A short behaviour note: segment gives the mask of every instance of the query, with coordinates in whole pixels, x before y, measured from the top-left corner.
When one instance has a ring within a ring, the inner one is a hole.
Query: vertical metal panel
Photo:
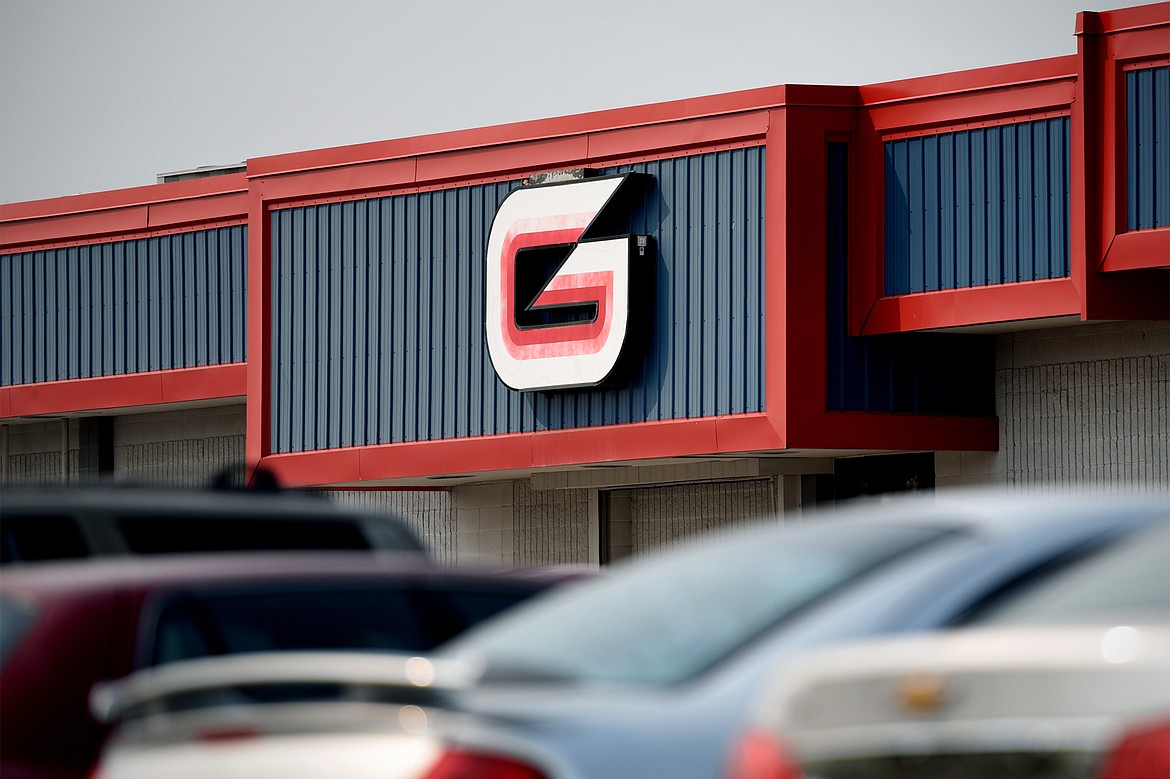
[[[645,172],[655,182],[629,218],[628,232],[653,235],[653,294],[633,304],[651,309],[647,329],[622,383],[591,389],[540,393],[515,393],[497,379],[486,351],[483,328],[485,247],[495,212],[517,180],[375,199],[282,209],[272,213],[273,383],[272,448],[278,452],[498,434],[762,411],[764,346],[763,307],[763,147],[755,147],[608,169],[601,173]]]
[[[1134,230],[1170,226],[1170,65],[1129,71],[1126,74],[1127,150],[1127,229]]]
[[[887,294],[902,294],[1063,277],[1069,275],[1069,118],[1058,118],[886,142],[885,222],[885,274]]]
[[[114,375],[243,361],[245,343],[244,298],[246,291],[246,227],[242,225],[175,235],[0,256],[0,278],[4,282],[0,320],[3,324],[3,385],[10,385]]]
[[[929,334],[904,334],[861,338],[850,336],[847,329],[848,235],[848,144],[831,142],[827,148],[826,277],[826,407],[832,410],[988,415],[994,413],[994,336]],[[937,234],[944,243],[950,227],[940,223]],[[889,152],[887,159],[897,163],[897,156]],[[959,264],[952,264],[952,272],[959,273]],[[946,175],[939,175],[938,181],[946,181]]]

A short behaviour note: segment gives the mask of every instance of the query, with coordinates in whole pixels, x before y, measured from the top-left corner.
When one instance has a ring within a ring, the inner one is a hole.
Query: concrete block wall
[[[77,420],[54,419],[29,423],[0,425],[0,483],[65,483],[77,481],[78,472],[79,441]]]
[[[458,561],[457,538],[456,503],[451,493],[445,490],[338,490],[326,492],[336,504],[355,510],[396,515],[404,520],[420,538],[435,560],[446,563],[452,563]]]
[[[1000,424],[1000,447],[995,453],[945,452],[936,456],[936,485],[1003,484],[1016,486],[1092,484],[1119,491],[1145,486],[1170,487],[1170,325],[1159,323],[1108,323],[1039,330],[1001,335],[997,344],[997,412]]]
[[[119,481],[193,487],[207,485],[223,468],[241,465],[245,460],[245,406],[234,405],[126,415],[115,418],[113,434],[114,448],[114,478]]]

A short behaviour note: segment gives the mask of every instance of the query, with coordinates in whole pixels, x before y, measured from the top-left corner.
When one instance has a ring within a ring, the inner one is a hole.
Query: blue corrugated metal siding
[[[958,415],[990,415],[994,413],[994,336],[941,334],[902,334],[862,338],[848,335],[847,323],[848,169],[848,144],[832,142],[828,144],[826,357],[826,408],[836,411],[907,412]]]
[[[891,141],[886,143],[885,202],[885,293],[902,294],[1069,276],[1069,177],[1070,173],[1069,118],[1058,118]]]
[[[497,379],[487,353],[484,335],[484,254],[491,223],[500,204],[518,181],[375,199],[283,209],[272,213],[273,315],[272,448],[280,452],[509,433],[761,411],[764,397],[763,250],[764,148],[756,147],[608,169],[604,174],[634,171],[653,175],[653,184],[629,218],[628,231],[655,237],[652,299],[632,303],[650,310],[641,343],[634,343],[625,381],[610,388],[534,393],[514,392]]]
[[[1128,230],[1135,230],[1170,226],[1170,66],[1163,66],[1126,72],[1127,112],[1127,150]]]
[[[165,236],[0,256],[0,302],[4,308],[0,318],[0,383],[11,385],[240,362],[245,359],[246,225]]]

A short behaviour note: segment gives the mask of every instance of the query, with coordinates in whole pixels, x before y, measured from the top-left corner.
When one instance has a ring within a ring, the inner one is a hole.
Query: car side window
[[[40,561],[58,559],[75,559],[89,556],[90,550],[76,519],[68,515],[40,514],[6,515],[0,525],[0,562]]]

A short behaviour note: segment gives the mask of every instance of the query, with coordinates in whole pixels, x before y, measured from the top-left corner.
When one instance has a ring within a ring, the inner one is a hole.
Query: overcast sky
[[[1075,13],[1139,4],[1080,0],[904,0],[775,2],[658,0],[301,0],[133,0],[0,0],[0,203],[151,184],[158,173],[281,153],[613,108],[785,83],[863,84],[1076,53]]]

